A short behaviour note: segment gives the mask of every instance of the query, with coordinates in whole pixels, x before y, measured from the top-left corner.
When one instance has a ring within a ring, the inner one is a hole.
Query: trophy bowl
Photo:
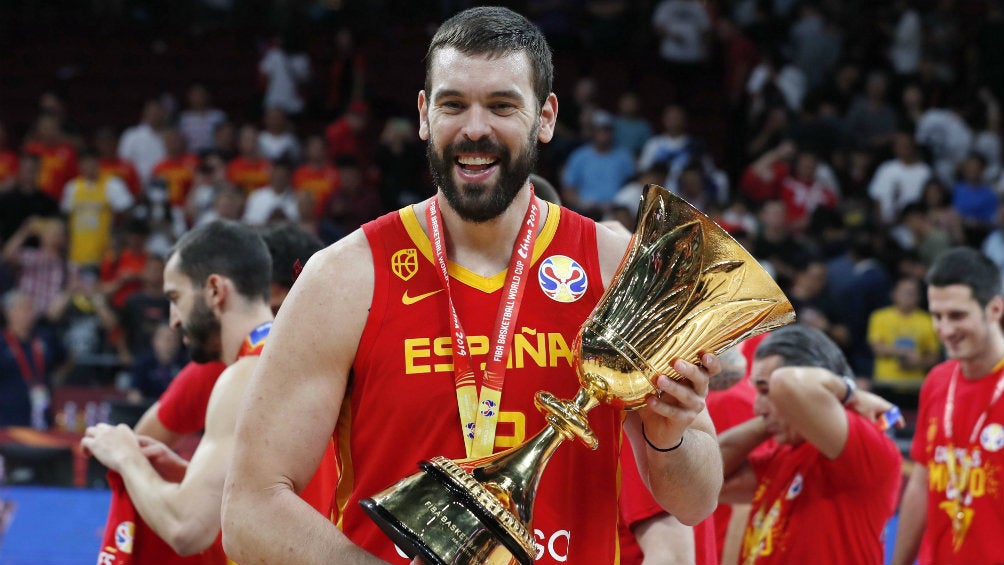
[[[795,321],[792,306],[774,280],[744,248],[711,219],[661,186],[648,184],[641,199],[637,228],[612,282],[579,331],[572,347],[580,388],[574,399],[564,401],[547,392],[537,392],[534,403],[544,414],[548,425],[520,446],[479,459],[455,460],[438,457],[419,463],[421,471],[360,502],[367,515],[409,556],[420,555],[430,565],[456,565],[474,563],[531,565],[533,553],[532,518],[535,493],[547,461],[562,442],[577,438],[593,450],[599,444],[588,423],[587,413],[602,402],[623,410],[637,409],[657,391],[654,382],[659,374],[682,380],[671,364],[679,358],[698,365],[704,353],[718,354],[745,339]]]

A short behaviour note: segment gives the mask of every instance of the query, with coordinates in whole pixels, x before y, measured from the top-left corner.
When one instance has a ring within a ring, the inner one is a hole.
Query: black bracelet
[[[664,453],[673,451],[677,449],[682,446],[683,440],[683,436],[682,434],[680,440],[675,446],[668,448],[660,448],[656,446],[650,441],[645,432],[644,424],[642,421],[641,428],[643,437],[649,447],[658,452]]]

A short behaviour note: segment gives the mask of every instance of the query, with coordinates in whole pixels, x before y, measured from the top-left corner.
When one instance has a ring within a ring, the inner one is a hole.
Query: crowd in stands
[[[661,183],[718,221],[765,265],[789,294],[801,321],[822,329],[841,346],[860,378],[913,390],[940,355],[924,307],[923,272],[941,252],[957,244],[980,248],[1003,268],[1001,106],[1004,92],[1004,11],[996,2],[898,1],[889,3],[779,0],[525,2],[516,5],[547,33],[560,64],[574,63],[559,83],[560,123],[554,142],[541,148],[540,174],[557,187],[566,205],[595,218],[618,219],[630,227],[643,184]],[[416,93],[375,93],[367,53],[390,49],[416,10],[381,1],[354,14],[320,10],[321,2],[302,5],[303,17],[322,21],[331,36],[322,55],[288,38],[263,44],[258,69],[260,83],[241,86],[260,93],[257,112],[214,105],[219,89],[193,82],[182,92],[165,92],[119,114],[139,114],[138,124],[110,123],[82,129],[88,108],[76,107],[54,90],[38,92],[38,111],[27,128],[0,128],[0,277],[6,340],[0,343],[18,380],[41,386],[108,384],[108,365],[136,398],[156,398],[186,357],[176,335],[166,330],[169,304],[160,291],[164,255],[183,232],[215,218],[232,218],[256,226],[295,222],[330,244],[378,215],[433,195],[414,113],[383,102],[398,95],[410,101]],[[224,30],[235,25],[229,2],[190,2],[199,33],[217,19]],[[591,66],[623,59],[628,82],[610,85]],[[443,1],[412,24],[424,27],[469,4]],[[390,9],[388,30],[367,39],[379,8]],[[130,14],[115,13],[111,25],[129,25]],[[0,397],[13,398],[6,373]],[[0,111],[0,120],[7,125],[22,119]],[[643,89],[647,76],[666,88]]]

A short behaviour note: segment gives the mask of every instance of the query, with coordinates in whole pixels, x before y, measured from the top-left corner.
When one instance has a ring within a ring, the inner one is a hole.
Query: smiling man
[[[523,17],[503,8],[474,8],[443,23],[427,51],[426,83],[417,100],[420,136],[428,142],[429,164],[439,191],[435,197],[373,221],[312,258],[285,301],[238,425],[238,449],[228,481],[224,509],[224,545],[239,563],[407,563],[409,559],[364,514],[358,502],[416,471],[416,461],[440,455],[453,459],[484,456],[519,444],[546,425],[533,403],[533,395],[544,388],[560,398],[572,398],[578,387],[570,348],[578,329],[599,299],[624,254],[628,238],[536,197],[528,180],[538,144],[551,140],[558,108],[549,49],[540,31]],[[710,373],[720,369],[717,357],[706,355],[703,369],[679,361],[677,367],[693,386],[658,378],[662,395],[627,417],[624,427],[633,444],[640,469],[657,500],[684,523],[695,524],[713,511],[721,481],[720,460],[704,402]],[[537,563],[614,563],[617,558],[617,476],[622,414],[606,406],[590,412],[590,424],[600,440],[598,452],[572,446],[555,452],[539,485],[533,523]],[[307,477],[334,431],[342,466],[335,524],[311,515],[292,493]]]
[[[999,269],[987,258],[972,248],[957,248],[940,255],[927,274],[929,308],[936,332],[950,359],[931,369],[921,390],[917,427],[910,454],[916,462],[903,495],[893,565],[910,565],[919,556],[920,565],[992,565],[1004,562],[1004,546],[999,539],[1004,527],[1004,400],[1004,333],[1000,327],[1004,310]]]
[[[895,444],[873,420],[893,405],[872,394],[856,390],[850,368],[839,348],[819,330],[805,325],[793,325],[773,331],[756,349],[751,376],[758,393],[754,406],[756,418],[723,432],[719,438],[726,480],[726,490],[734,495],[728,502],[751,502],[752,506],[743,541],[740,560],[743,565],[792,564],[844,565],[848,564],[879,565],[883,562],[882,531],[894,511],[900,482],[901,457]],[[756,447],[772,438],[774,446],[750,455]]]

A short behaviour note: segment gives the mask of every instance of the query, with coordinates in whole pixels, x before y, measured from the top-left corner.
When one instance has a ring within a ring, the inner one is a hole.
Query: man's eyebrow
[[[490,98],[504,98],[522,100],[524,99],[523,95],[517,90],[511,89],[493,91],[489,95]],[[441,98],[454,97],[461,97],[465,95],[462,91],[454,89],[443,89],[434,92],[433,97],[434,100]]]

